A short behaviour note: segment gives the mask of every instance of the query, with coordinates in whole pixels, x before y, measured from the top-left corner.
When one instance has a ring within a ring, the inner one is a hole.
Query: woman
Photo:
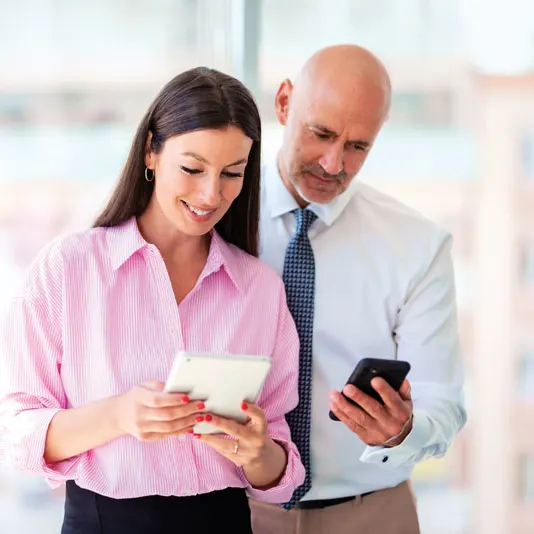
[[[252,97],[239,81],[216,71],[200,67],[181,74],[164,87],[141,122],[116,190],[91,230],[63,238],[46,247],[31,268],[25,290],[13,303],[6,329],[6,351],[0,372],[8,388],[0,403],[0,442],[3,454],[15,467],[44,475],[54,486],[67,481],[63,534],[151,534],[157,532],[212,532],[223,527],[235,533],[251,533],[247,495],[268,502],[286,502],[305,476],[284,417],[297,403],[298,338],[287,308],[282,281],[257,259],[260,167],[260,118]],[[273,363],[257,405],[242,405],[249,422],[242,424],[205,413],[203,404],[183,395],[162,393],[163,384],[178,350],[269,355]],[[193,426],[205,419],[226,435],[194,436]]]

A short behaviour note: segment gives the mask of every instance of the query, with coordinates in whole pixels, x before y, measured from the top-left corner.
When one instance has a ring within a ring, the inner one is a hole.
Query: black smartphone
[[[409,372],[411,367],[409,362],[399,360],[364,358],[358,363],[345,385],[351,384],[359,389],[382,404],[384,404],[379,394],[371,385],[371,380],[376,377],[381,377],[394,389],[398,391]],[[330,410],[329,416],[333,421],[339,421],[338,417]],[[356,405],[358,404],[348,398],[342,393],[345,398],[352,404]]]

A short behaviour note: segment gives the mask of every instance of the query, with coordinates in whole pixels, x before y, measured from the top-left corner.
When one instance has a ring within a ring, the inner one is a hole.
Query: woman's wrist
[[[263,455],[243,467],[244,473],[250,483],[254,488],[266,490],[276,486],[283,477],[286,471],[288,460],[288,455],[285,448],[275,441],[269,438]]]
[[[105,400],[105,414],[106,424],[112,433],[117,438],[122,436],[126,434],[126,431],[122,428],[121,423],[122,401],[123,395],[117,395],[109,398]]]

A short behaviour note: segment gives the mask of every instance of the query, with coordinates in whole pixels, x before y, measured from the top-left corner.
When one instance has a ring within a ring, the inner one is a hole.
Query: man
[[[285,507],[251,502],[254,534],[393,534],[418,534],[417,513],[409,481],[415,463],[442,456],[466,421],[462,390],[463,375],[459,352],[450,236],[411,209],[355,179],[388,115],[391,97],[390,79],[382,63],[364,48],[346,45],[322,49],[305,64],[294,84],[285,79],[276,94],[275,107],[278,120],[285,128],[282,146],[275,161],[264,170],[261,226],[262,248],[261,257],[284,277],[288,299],[301,339],[299,407],[287,417],[307,471],[306,481]],[[412,369],[398,393],[380,378],[373,379],[373,387],[380,393],[384,406],[351,386],[342,391],[360,406],[351,405],[336,391],[342,388],[358,361],[366,357],[407,360]],[[329,419],[329,409],[338,416],[340,423]]]

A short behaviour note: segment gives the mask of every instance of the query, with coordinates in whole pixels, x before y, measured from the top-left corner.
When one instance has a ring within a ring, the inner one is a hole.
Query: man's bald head
[[[318,90],[322,91],[329,90],[335,92],[338,96],[350,98],[358,92],[369,91],[373,93],[378,100],[383,99],[382,111],[388,115],[391,98],[391,84],[389,75],[383,63],[374,55],[366,49],[356,45],[337,45],[322,49],[309,58],[298,74],[293,85],[296,96],[309,95]]]
[[[363,164],[369,150],[388,115],[391,99],[391,83],[386,69],[380,60],[366,49],[355,45],[340,45],[321,49],[304,64],[293,85],[288,79],[283,82],[276,97],[276,110],[279,121],[285,126],[284,141],[279,157],[279,167],[286,185],[302,206],[310,202],[327,203],[346,189]]]

